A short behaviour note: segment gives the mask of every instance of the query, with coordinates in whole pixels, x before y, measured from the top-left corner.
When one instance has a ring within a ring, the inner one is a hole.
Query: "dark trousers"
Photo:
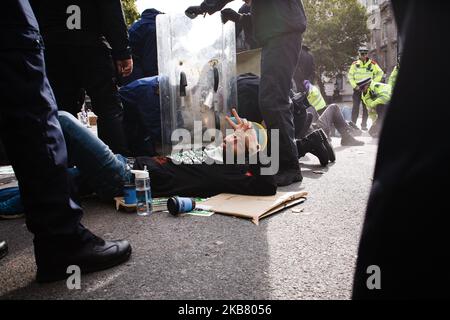
[[[292,78],[297,65],[299,56],[301,49],[301,36],[297,32],[276,37],[270,40],[262,49],[261,66],[261,75],[259,93],[259,107],[263,118],[269,130],[279,129],[280,169],[299,169],[298,153],[295,141],[295,132],[293,118],[293,112],[289,97],[289,93],[292,86]],[[279,141],[270,141],[271,145]]]
[[[353,102],[352,117],[352,121],[355,125],[356,124],[359,116],[359,112],[361,103],[362,103],[363,112],[362,121],[362,127],[367,127],[368,113],[368,111],[366,107],[362,101],[361,92],[356,90],[355,90],[353,94]]]
[[[35,236],[34,240],[37,262],[39,258],[39,253],[50,245],[79,244],[82,239],[89,236],[89,232],[80,224],[82,209],[72,200],[69,176],[67,170],[67,154],[65,142],[57,117],[57,108],[52,91],[46,76],[42,47],[38,43],[40,37],[38,31],[29,25],[29,21],[35,18],[27,2],[21,1],[12,4],[12,10],[16,9],[17,16],[14,25],[0,23],[1,30],[16,34],[9,42],[2,42],[0,49],[0,68],[2,72],[0,79],[0,136],[18,179],[26,215],[26,222],[29,229]],[[11,6],[6,4],[3,14],[8,14]]]
[[[450,258],[449,244],[450,204],[448,197],[448,184],[450,180],[450,168],[447,164],[450,157],[450,145],[448,141],[448,128],[449,108],[441,108],[438,116],[429,121],[424,106],[435,105],[446,105],[446,95],[430,95],[427,90],[418,90],[424,86],[425,79],[433,79],[433,92],[448,92],[448,85],[446,79],[450,66],[444,63],[438,71],[427,64],[416,61],[439,61],[442,53],[442,31],[448,26],[449,1],[393,0],[394,11],[404,44],[401,68],[395,90],[386,113],[381,134],[373,185],[370,196],[360,243],[354,281],[353,299],[450,299],[450,280],[447,262]],[[379,278],[381,289],[372,288]],[[370,266],[379,266],[378,272]]]
[[[115,153],[128,154],[128,150],[122,122],[123,118],[123,108],[118,93],[115,68],[109,49],[103,46],[91,47],[61,46],[47,43],[45,54],[48,76],[54,92],[59,109],[66,111],[76,116],[81,109],[80,92],[83,88],[91,98],[93,111],[98,117],[98,135],[111,149]]]
[[[327,108],[323,109],[323,112],[318,119],[317,123],[324,131],[330,137],[331,130],[335,127],[341,136],[346,134],[348,130],[348,125],[344,119],[339,107],[335,104],[330,104]]]

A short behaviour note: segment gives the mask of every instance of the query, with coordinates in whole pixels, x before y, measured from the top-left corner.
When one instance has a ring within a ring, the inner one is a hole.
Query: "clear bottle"
[[[137,214],[140,216],[149,216],[152,212],[152,202],[150,182],[149,174],[145,166],[144,170],[131,170],[135,175],[136,196]]]

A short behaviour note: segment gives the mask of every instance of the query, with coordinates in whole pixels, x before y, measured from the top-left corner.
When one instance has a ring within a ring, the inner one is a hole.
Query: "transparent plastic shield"
[[[224,135],[226,126],[225,116],[230,114],[231,108],[237,106],[236,77],[236,62],[235,25],[229,22],[223,25],[219,13],[211,16],[201,17],[191,20],[183,14],[166,14],[157,16],[157,35],[162,131],[162,143],[164,156],[170,154],[175,146],[180,149],[180,141],[172,141],[172,134],[178,129],[185,129],[193,139],[188,144],[193,144],[196,149],[212,142],[210,138],[209,142],[201,138],[208,129],[219,129]],[[183,140],[183,145],[188,142]]]

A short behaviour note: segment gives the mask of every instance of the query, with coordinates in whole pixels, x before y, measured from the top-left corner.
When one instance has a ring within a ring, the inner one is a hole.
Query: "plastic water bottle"
[[[145,166],[144,170],[131,170],[135,175],[136,196],[137,214],[140,216],[149,216],[152,212],[152,201],[151,194],[150,181],[149,174]]]

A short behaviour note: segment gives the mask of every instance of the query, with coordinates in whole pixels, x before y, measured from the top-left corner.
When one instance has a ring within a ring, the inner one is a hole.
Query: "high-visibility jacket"
[[[392,87],[388,84],[380,83],[372,81],[367,92],[362,94],[362,99],[369,111],[375,111],[378,105],[383,105],[388,104],[391,98],[392,91]]]
[[[320,111],[326,107],[326,103],[319,89],[315,86],[311,85],[308,94],[307,99],[310,105],[314,107],[316,111]]]
[[[393,89],[395,86],[398,74],[399,66],[396,66],[393,70],[389,78],[388,83]]]
[[[370,78],[376,82],[380,82],[384,74],[383,70],[379,66],[374,60],[368,59],[365,63],[360,60],[354,62],[350,68],[348,74],[348,79],[353,89],[357,88],[357,83],[365,79]]]

